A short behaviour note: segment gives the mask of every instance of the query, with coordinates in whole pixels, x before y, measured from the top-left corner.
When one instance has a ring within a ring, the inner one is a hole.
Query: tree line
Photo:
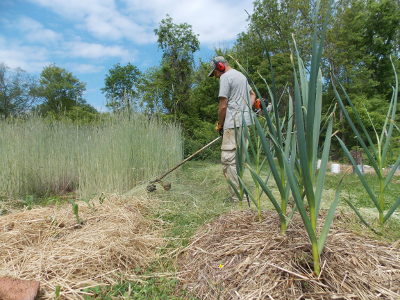
[[[162,57],[161,63],[142,72],[133,64],[116,64],[107,73],[102,90],[107,99],[107,105],[111,111],[130,110],[146,114],[150,117],[158,117],[181,124],[186,138],[185,149],[188,154],[213,138],[217,107],[218,82],[207,77],[208,61],[195,61],[194,54],[201,48],[198,36],[187,23],[176,24],[168,14],[154,31]],[[331,74],[335,75],[344,86],[365,119],[371,119],[369,130],[374,131],[373,123],[378,129],[383,126],[384,115],[389,104],[394,75],[390,61],[391,55],[398,71],[400,67],[400,5],[398,0],[340,0],[335,3],[333,16],[329,22],[322,64],[324,83],[323,98],[325,111],[335,102],[331,85]],[[280,113],[286,113],[288,96],[292,90],[292,70],[291,53],[298,51],[305,62],[310,57],[311,35],[313,28],[312,20],[316,5],[321,4],[323,12],[326,1],[294,0],[255,0],[253,4],[253,13],[248,16],[249,25],[247,30],[239,34],[233,46],[228,49],[215,49],[215,54],[224,55],[235,68],[237,61],[244,68],[249,79],[259,91],[259,96],[268,98],[268,92],[263,80],[275,85],[281,94]],[[0,67],[0,115],[5,118],[20,115],[32,110],[44,115],[69,115],[73,118],[90,118],[97,113],[82,97],[86,84],[81,82],[71,73],[55,65],[45,66],[38,81],[21,70],[10,70],[3,63]],[[355,140],[351,138],[350,130],[338,112],[334,128],[342,133],[350,147],[357,147]],[[275,75],[272,82],[272,69]]]

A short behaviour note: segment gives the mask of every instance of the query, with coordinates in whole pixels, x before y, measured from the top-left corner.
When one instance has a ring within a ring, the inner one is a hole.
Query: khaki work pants
[[[221,161],[223,169],[223,173],[226,179],[231,181],[239,189],[239,182],[237,173],[236,168],[236,149],[235,128],[229,129],[224,130],[223,138],[221,148]],[[239,200],[233,188],[229,184],[229,191],[231,195],[233,201],[239,201]]]

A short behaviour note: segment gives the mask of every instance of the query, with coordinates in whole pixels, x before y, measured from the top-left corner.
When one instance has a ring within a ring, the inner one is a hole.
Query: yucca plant
[[[320,65],[326,28],[332,2],[330,2],[325,21],[319,31],[318,18],[319,1],[317,2],[314,17],[315,28],[314,33],[310,72],[307,73],[302,60],[295,45],[297,61],[297,72],[292,58],[294,77],[294,105],[295,127],[293,137],[290,130],[291,114],[289,113],[285,138],[282,132],[284,127],[277,111],[274,94],[267,85],[274,108],[274,124],[271,118],[266,117],[269,131],[267,137],[257,118],[254,118],[255,127],[263,145],[263,149],[269,163],[273,177],[281,195],[288,196],[289,190],[283,190],[286,183],[296,204],[296,207],[300,214],[311,243],[314,273],[318,275],[320,271],[320,258],[339,199],[339,186],[334,200],[331,204],[321,230],[318,229],[319,212],[321,207],[322,196],[331,141],[333,123],[332,114],[328,114],[324,141],[322,147],[321,165],[318,171],[317,166],[317,161],[320,148],[319,143],[321,134],[322,82],[322,77],[320,69]],[[283,223],[287,221],[287,216],[283,213],[287,202],[277,202],[270,188],[266,185],[264,180],[248,165],[254,180],[258,182],[273,204],[281,219],[281,232]],[[271,147],[275,150],[276,159],[272,154]]]
[[[338,137],[337,138],[344,152],[352,164],[357,175],[378,212],[378,221],[379,225],[383,225],[393,214],[400,205],[400,197],[398,197],[385,213],[386,192],[397,169],[400,165],[400,154],[395,163],[387,174],[384,170],[387,166],[388,153],[395,125],[398,91],[398,79],[396,70],[391,59],[395,77],[395,84],[384,124],[382,131],[379,136],[373,123],[371,122],[375,135],[375,143],[366,129],[358,111],[350,99],[343,86],[339,83],[340,88],[345,98],[347,104],[353,112],[354,118],[351,118],[345,106],[345,103],[333,83],[334,92],[338,103],[346,119],[368,159],[375,171],[379,184],[378,190],[374,191],[373,187],[367,182],[363,173],[359,170],[355,161],[343,140]],[[364,224],[368,224],[365,219],[348,199],[345,200],[360,218]],[[369,224],[368,227],[372,228]]]
[[[237,147],[237,156],[243,158],[237,161],[238,168],[243,172],[245,165],[249,170],[255,185],[255,190],[253,193],[240,175],[239,177],[240,189],[245,191],[257,208],[259,217],[261,217],[261,198],[263,191],[273,205],[279,216],[281,233],[284,234],[293,215],[294,210],[288,213],[288,202],[290,194],[290,188],[287,181],[283,156],[279,150],[281,148],[285,149],[285,154],[293,159],[291,165],[293,168],[296,156],[295,137],[293,134],[293,104],[289,93],[289,110],[287,118],[281,118],[278,113],[278,101],[276,95],[275,83],[273,82],[272,90],[269,86],[266,80],[260,75],[267,87],[271,101],[272,107],[271,112],[268,112],[264,102],[261,103],[263,107],[263,113],[259,118],[252,112],[252,122],[254,126],[242,128],[241,135],[237,135],[236,141],[240,141]],[[280,199],[275,196],[267,183],[271,174],[274,179],[280,195]],[[269,162],[270,172],[264,181],[262,173],[265,161]],[[246,70],[237,62],[242,72],[246,74]],[[255,87],[256,94],[261,98],[258,89]],[[275,143],[270,142],[271,137],[275,137]],[[248,141],[249,147],[243,141]],[[252,154],[250,157],[248,148]],[[270,62],[270,67],[272,71],[272,65]]]
[[[318,227],[319,213],[322,201],[322,196],[331,141],[333,123],[332,114],[328,116],[326,134],[322,149],[321,164],[319,170],[317,170],[318,147],[320,135],[321,125],[322,87],[322,78],[319,66],[322,50],[322,40],[318,45],[314,36],[312,63],[308,82],[306,73],[300,56],[297,54],[299,73],[299,79],[294,68],[294,85],[296,137],[298,152],[298,162],[299,176],[296,177],[296,168],[291,167],[290,157],[285,157],[286,172],[293,197],[304,224],[311,243],[314,273],[319,275],[320,271],[320,258],[339,199],[339,187],[337,190],[335,198],[329,209],[322,228],[319,233]]]

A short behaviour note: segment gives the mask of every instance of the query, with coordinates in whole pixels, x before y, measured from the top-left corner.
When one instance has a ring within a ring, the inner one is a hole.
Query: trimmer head
[[[167,182],[157,181],[158,182],[150,183],[146,188],[146,189],[148,192],[152,192],[156,191],[157,187],[156,189],[156,184],[154,183],[160,183],[163,188],[165,191],[169,191],[171,188],[171,183]]]
[[[154,192],[156,189],[156,185],[154,184],[149,184],[146,188],[147,191],[150,192]]]

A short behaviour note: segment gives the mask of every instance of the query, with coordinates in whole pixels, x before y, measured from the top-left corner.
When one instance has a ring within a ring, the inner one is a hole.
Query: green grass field
[[[224,199],[228,196],[227,184],[222,174],[222,169],[219,162],[207,162],[191,161],[166,178],[172,185],[172,190],[164,191],[160,186],[149,196],[158,198],[160,205],[152,211],[149,217],[157,220],[162,226],[164,230],[165,246],[159,249],[160,257],[147,268],[134,270],[140,277],[140,281],[129,281],[121,278],[120,282],[112,286],[95,287],[87,290],[96,296],[86,296],[87,299],[194,299],[179,284],[176,255],[182,249],[189,244],[190,239],[199,228],[222,214],[236,210],[256,209],[252,203],[250,209],[246,202],[239,204],[225,203]],[[384,236],[377,236],[360,223],[354,214],[342,200],[337,212],[351,214],[347,226],[351,230],[375,239],[381,239],[392,242],[400,239],[400,224],[399,211],[384,227]],[[343,181],[342,190],[342,197],[351,197],[357,208],[373,222],[376,217],[376,212],[361,184],[355,175],[347,175]],[[19,201],[14,203],[13,209],[32,208],[36,206],[55,205],[61,205],[68,201],[68,195],[43,198],[28,196],[24,197]],[[340,175],[328,174],[326,188],[324,192],[324,209],[333,199],[336,187],[341,178]],[[387,201],[389,205],[400,192],[399,178],[397,177],[389,190]],[[145,192],[144,187],[148,184],[145,182],[128,193],[135,195],[141,195]],[[265,197],[263,201],[263,209],[272,210],[272,206]],[[372,175],[368,175],[367,180],[374,185],[377,179]],[[250,175],[246,174],[250,183]]]
[[[176,175],[172,181],[172,188],[169,192],[159,188],[152,196],[161,199],[161,204],[152,216],[162,221],[165,231],[165,237],[168,241],[165,247],[159,250],[162,254],[175,253],[184,247],[188,245],[191,236],[203,225],[220,215],[234,210],[249,209],[247,203],[242,203],[244,205],[224,203],[223,199],[228,196],[226,182],[222,175],[221,167],[218,162],[194,162],[187,163]],[[138,299],[196,299],[180,288],[176,275],[178,271],[176,267],[176,262],[173,255],[167,255],[153,263],[151,267],[144,270],[136,270],[143,276],[144,281],[140,283],[121,280],[119,284],[109,287],[90,289],[96,293],[97,297],[87,297],[87,299]],[[343,186],[343,195],[347,195],[350,190],[358,208],[370,210],[371,206],[361,184],[354,175],[350,175],[345,178]],[[382,237],[376,236],[358,222],[356,218],[347,225],[354,231],[378,239],[392,241],[400,239],[400,222],[398,218],[394,218],[385,227],[386,236]],[[327,202],[333,197],[336,186],[340,179],[339,175],[329,175],[327,179],[328,183],[325,193]],[[394,184],[389,195],[398,195],[400,191],[400,185]],[[352,213],[342,200],[339,211]],[[266,204],[264,209],[270,209],[271,205]],[[367,179],[374,182],[373,175]],[[255,209],[253,204],[250,209]]]

